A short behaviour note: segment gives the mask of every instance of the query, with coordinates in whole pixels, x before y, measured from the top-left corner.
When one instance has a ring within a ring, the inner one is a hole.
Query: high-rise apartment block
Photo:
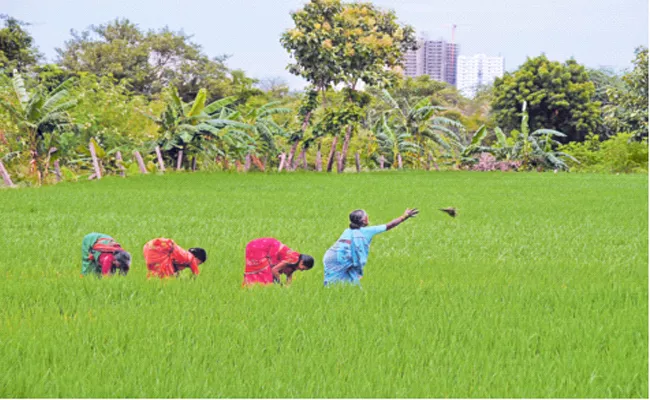
[[[464,96],[471,98],[475,96],[478,88],[482,86],[491,84],[497,77],[503,77],[505,66],[504,58],[499,56],[493,57],[482,54],[478,54],[473,56],[460,56],[458,59],[458,74],[457,87]]]
[[[405,66],[404,71],[404,76],[414,77],[422,75],[429,75],[433,80],[443,81],[456,86],[457,64],[459,48],[458,44],[449,43],[443,40],[434,41],[421,39],[418,42],[418,49],[407,51],[404,62]]]

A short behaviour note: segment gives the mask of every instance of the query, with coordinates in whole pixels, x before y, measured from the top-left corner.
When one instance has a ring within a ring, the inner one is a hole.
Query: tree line
[[[227,56],[208,57],[187,33],[163,29],[144,31],[127,19],[118,19],[71,34],[71,38],[58,48],[55,63],[44,63],[25,22],[3,15],[0,43],[0,173],[26,184],[40,184],[104,174],[134,174],[171,168],[189,170],[313,170],[332,171],[388,169],[567,170],[626,172],[647,171],[648,101],[648,48],[639,47],[633,56],[633,68],[623,72],[586,68],[573,59],[564,62],[550,61],[544,54],[530,59],[468,100],[453,87],[425,76],[405,79],[400,72],[404,53],[417,45],[413,28],[398,21],[396,14],[369,3],[348,3],[337,0],[313,0],[291,15],[294,25],[281,35],[280,43],[293,58],[287,70],[309,82],[305,90],[292,92],[281,79],[259,80],[227,67]]]

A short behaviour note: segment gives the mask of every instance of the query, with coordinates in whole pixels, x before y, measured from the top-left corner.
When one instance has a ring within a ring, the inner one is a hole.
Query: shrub
[[[599,141],[598,137],[594,135],[589,136],[583,143],[574,142],[561,146],[560,150],[575,157],[578,162],[570,162],[571,171],[592,172],[631,173],[648,173],[648,144],[647,139],[639,142],[632,140],[633,135],[629,133],[620,133],[604,141]]]

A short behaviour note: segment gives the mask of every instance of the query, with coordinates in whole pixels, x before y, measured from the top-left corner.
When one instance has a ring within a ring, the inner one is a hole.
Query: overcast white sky
[[[453,0],[373,0],[376,5],[395,10],[401,22],[412,25],[418,33],[427,32],[430,39],[451,38],[449,23],[457,24],[456,41],[460,46],[460,54],[469,55],[479,53],[505,56],[507,70],[513,70],[529,57],[545,53],[549,58],[562,61],[571,57],[590,67],[607,66],[619,69],[629,68],[635,47],[648,44],[648,0]],[[293,25],[289,13],[300,8],[306,0],[177,0],[0,0],[0,12],[34,24],[28,28],[41,52],[51,61],[56,59],[55,47],[61,47],[70,36],[70,29],[83,30],[92,24],[101,24],[118,17],[126,17],[144,29],[156,29],[166,25],[175,30],[183,30],[211,56],[229,54],[228,67],[242,69],[255,78],[282,77],[293,88],[301,88],[304,83],[284,70],[290,59],[278,41],[281,33]]]

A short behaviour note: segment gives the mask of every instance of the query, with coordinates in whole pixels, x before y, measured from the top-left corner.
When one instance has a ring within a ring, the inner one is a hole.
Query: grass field
[[[434,173],[403,172],[336,175],[306,174],[273,175],[195,174],[118,178],[49,187],[0,191],[0,397],[648,397],[648,176],[460,172]],[[354,287],[323,288],[322,255],[347,226],[347,214],[358,207],[368,210],[372,223],[384,223],[401,214],[406,207],[419,207],[422,215],[374,239],[362,289]],[[313,255],[318,260],[314,270],[298,273],[292,287],[241,289],[245,244],[252,238],[273,235],[296,250]],[[174,238],[182,247],[205,246],[209,257],[196,281],[185,274],[177,280],[146,280],[141,248],[148,239],[161,236]],[[93,230],[111,234],[135,256],[127,278],[80,279],[80,246],[83,235]],[[461,214],[455,220],[436,210],[446,206],[457,206]]]

